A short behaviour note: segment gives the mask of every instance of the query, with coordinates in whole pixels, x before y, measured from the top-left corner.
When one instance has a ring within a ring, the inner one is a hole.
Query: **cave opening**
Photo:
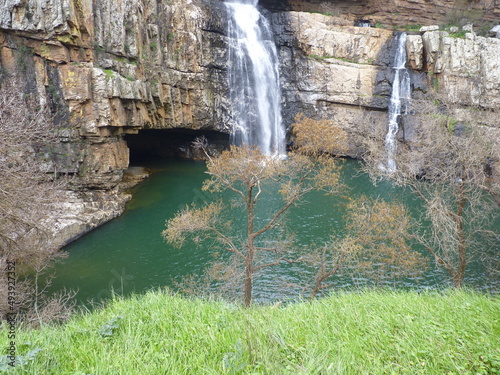
[[[202,137],[206,140],[207,148],[210,152],[223,150],[229,148],[229,134],[215,131],[207,130],[169,129],[142,129],[136,134],[127,134],[125,137],[130,153],[130,159],[129,166],[143,166],[148,164],[156,159],[163,158],[178,158],[196,160],[201,160],[206,159],[203,151],[193,146],[193,142]]]

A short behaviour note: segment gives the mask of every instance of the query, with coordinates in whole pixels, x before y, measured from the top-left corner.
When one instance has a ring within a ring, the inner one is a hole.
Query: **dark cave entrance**
[[[135,134],[126,134],[125,139],[130,151],[130,166],[141,166],[152,160],[159,158],[179,158],[197,160],[201,160],[205,159],[203,151],[193,147],[192,143],[199,137],[204,137],[207,142],[207,148],[210,152],[223,150],[229,148],[229,134],[214,131],[204,130],[172,129],[144,129]]]

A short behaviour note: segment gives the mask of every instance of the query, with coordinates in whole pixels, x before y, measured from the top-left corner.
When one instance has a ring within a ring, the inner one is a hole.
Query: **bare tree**
[[[51,241],[51,233],[43,224],[54,203],[58,189],[63,185],[62,180],[55,181],[52,175],[44,172],[45,158],[44,148],[57,137],[52,133],[50,117],[45,109],[40,107],[36,99],[19,91],[20,84],[13,78],[0,83],[0,251],[0,265],[1,269],[0,286],[0,294],[5,294],[5,298],[1,298],[0,310],[4,316],[7,311],[12,311],[7,304],[8,284],[7,265],[15,264],[16,277],[28,271],[44,269],[50,261],[62,255]],[[30,299],[30,287],[18,283],[16,287],[16,302],[19,307]]]
[[[254,276],[262,269],[300,260],[300,256],[293,256],[287,238],[279,239],[284,217],[289,208],[299,203],[308,192],[318,189],[331,193],[337,192],[340,187],[340,165],[335,158],[323,154],[341,146],[336,144],[336,140],[344,140],[346,135],[341,135],[337,138],[332,138],[329,148],[325,148],[318,152],[305,147],[308,143],[305,138],[299,138],[295,152],[290,153],[285,161],[280,158],[263,155],[259,150],[253,147],[234,147],[215,158],[208,156],[207,173],[212,177],[205,182],[203,189],[213,192],[231,192],[236,200],[243,206],[242,212],[246,217],[246,231],[243,237],[231,232],[229,223],[221,220],[224,212],[231,209],[221,202],[214,202],[201,208],[187,207],[173,218],[167,221],[163,235],[168,242],[180,247],[189,236],[200,243],[210,238],[218,242],[223,250],[230,252],[242,267],[244,271],[243,280],[244,302],[246,307],[251,305]],[[282,198],[281,205],[263,219],[257,220],[256,211],[267,203],[263,198],[265,191],[279,191]],[[272,240],[266,240],[263,235],[270,232],[276,237]],[[304,126],[303,119],[299,117],[296,125]],[[341,132],[337,127],[333,130]]]
[[[425,268],[422,256],[411,248],[409,235],[410,217],[405,207],[400,204],[362,198],[350,201],[347,208],[348,216],[344,237],[332,237],[327,243],[298,250],[284,230],[283,219],[289,208],[302,202],[304,195],[313,190],[323,190],[338,197],[345,187],[340,183],[340,172],[341,164],[333,155],[344,152],[347,145],[347,135],[329,120],[314,120],[299,114],[292,128],[294,148],[286,160],[268,157],[251,147],[233,148],[214,158],[208,157],[208,174],[212,177],[204,183],[204,189],[214,192],[230,192],[243,207],[241,211],[246,217],[246,230],[244,236],[231,231],[231,222],[223,219],[230,208],[220,201],[210,203],[201,208],[187,207],[167,222],[163,235],[168,242],[178,247],[182,246],[188,238],[199,244],[206,244],[208,239],[218,242],[220,248],[232,254],[232,266],[228,267],[215,260],[200,278],[191,276],[184,280],[183,289],[193,293],[207,292],[211,281],[243,280],[244,301],[246,306],[251,305],[253,281],[257,271],[284,263],[301,262],[308,264],[317,270],[309,298],[314,298],[322,291],[332,286],[332,279],[341,269],[343,273],[369,272],[373,278],[396,277],[419,274]],[[256,213],[262,205],[266,206],[265,194],[273,190],[279,191],[283,203],[262,221],[256,220]],[[271,232],[273,237],[272,242],[263,238]]]
[[[412,109],[416,119],[411,140],[401,145],[395,158],[398,170],[388,174],[379,168],[383,155],[382,141],[376,139],[366,147],[370,151],[366,154],[367,170],[375,179],[389,178],[400,185],[409,187],[422,200],[421,225],[412,229],[413,235],[433,256],[437,264],[445,269],[452,278],[454,286],[458,287],[462,286],[467,266],[477,253],[487,251],[487,239],[499,240],[497,235],[487,226],[498,213],[499,183],[492,178],[492,170],[500,159],[498,152],[499,142],[498,137],[488,135],[489,128],[482,126],[480,119],[495,114],[477,109],[475,119],[459,120],[460,113],[453,106],[438,98],[434,97],[426,100],[414,100]]]
[[[314,286],[309,297],[313,298],[321,291],[329,288],[334,284],[330,281],[339,271],[345,274],[354,274],[361,273],[375,281],[420,275],[425,269],[425,258],[417,251],[412,249],[412,237],[410,230],[412,219],[405,206],[397,202],[389,202],[379,199],[371,199],[364,196],[357,199],[351,199],[347,208],[347,223],[342,238],[334,237],[322,247],[321,253],[311,254],[307,261],[318,269],[315,278]]]
[[[332,158],[312,159],[306,155],[290,154],[287,160],[266,156],[254,147],[235,147],[223,152],[220,157],[209,159],[207,166],[210,179],[206,181],[203,188],[213,192],[230,191],[242,205],[246,218],[246,232],[244,238],[230,232],[230,223],[221,220],[222,212],[231,209],[221,202],[211,203],[202,208],[188,207],[167,222],[167,229],[162,233],[169,243],[179,246],[190,236],[198,241],[210,238],[219,242],[221,248],[232,253],[244,267],[243,285],[245,306],[250,306],[252,299],[253,280],[256,273],[265,268],[275,266],[285,262],[295,262],[299,260],[291,256],[289,248],[281,246],[281,242],[276,240],[266,241],[262,236],[267,232],[274,232],[278,237],[279,233],[277,229],[283,222],[284,215],[290,207],[300,202],[304,195],[315,189],[323,189],[333,193],[339,186],[339,164]],[[256,212],[260,206],[266,204],[262,198],[264,191],[277,189],[282,197],[282,205],[263,220],[257,220]]]

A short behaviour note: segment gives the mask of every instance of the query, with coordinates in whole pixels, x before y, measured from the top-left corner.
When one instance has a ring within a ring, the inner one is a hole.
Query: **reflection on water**
[[[209,246],[202,248],[189,244],[178,250],[166,244],[161,235],[166,219],[172,218],[178,210],[191,203],[200,205],[213,199],[210,194],[201,190],[202,182],[206,177],[204,163],[181,160],[164,160],[153,166],[158,170],[150,178],[134,189],[134,197],[123,215],[97,229],[66,247],[69,256],[56,266],[56,276],[51,289],[56,290],[64,287],[80,291],[77,297],[80,301],[97,300],[110,297],[112,290],[120,295],[165,286],[171,286],[184,275],[202,272],[215,250]],[[307,203],[293,208],[287,217],[287,224],[302,245],[314,246],[328,239],[332,233],[342,234],[343,221],[342,200],[315,193],[307,196]],[[296,299],[302,289],[296,286],[311,278],[312,270],[300,265],[285,265],[279,268],[267,269],[255,279],[255,299],[264,302],[282,298],[286,294]],[[410,197],[406,192],[385,182],[375,187],[366,175],[361,173],[357,161],[347,160],[343,169],[344,180],[349,187],[351,196],[366,195],[388,199],[402,198],[411,208],[419,203]],[[396,284],[390,281],[390,286],[425,288],[447,285],[448,277],[430,262],[428,272],[422,277],[400,281]],[[492,279],[479,264],[472,264],[465,285],[480,289],[499,290],[500,282]],[[368,281],[361,277],[343,276],[336,280],[335,288],[348,288],[365,285]],[[276,196],[267,196],[265,206],[268,211],[280,203]],[[234,222],[245,219],[235,209]],[[265,217],[265,210],[258,214]]]

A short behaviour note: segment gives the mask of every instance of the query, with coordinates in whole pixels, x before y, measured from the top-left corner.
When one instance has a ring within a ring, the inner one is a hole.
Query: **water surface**
[[[60,262],[56,267],[52,290],[66,288],[78,290],[78,301],[99,300],[110,297],[112,291],[122,295],[164,286],[173,287],[175,281],[188,274],[200,274],[217,250],[209,245],[198,247],[189,244],[179,250],[165,243],[160,233],[165,229],[165,220],[173,217],[178,210],[192,203],[200,205],[213,199],[212,195],[201,190],[202,182],[207,177],[205,164],[201,162],[164,159],[152,165],[156,171],[151,177],[135,188],[132,199],[123,215],[100,227],[66,247],[69,257]],[[320,193],[307,195],[306,203],[292,209],[287,217],[287,224],[302,245],[312,246],[327,240],[332,233],[341,234],[344,221],[341,198],[333,199]],[[296,285],[312,278],[311,270],[297,265],[268,269],[256,279],[254,295],[257,301],[267,302],[282,298],[284,294],[296,299],[302,289]],[[347,160],[343,169],[343,181],[349,185],[351,196],[365,195],[387,199],[403,199],[410,207],[420,204],[411,195],[387,182],[374,186],[366,175],[361,172],[357,161]],[[425,288],[447,285],[449,278],[429,261],[429,269],[424,276],[400,281],[395,285],[400,287]],[[499,283],[486,274],[484,268],[477,264],[473,264],[466,279],[466,284],[475,288],[498,289]],[[349,288],[366,284],[366,279],[345,276],[336,280],[336,288]],[[263,217],[279,205],[279,196],[266,196],[265,208],[258,213]],[[243,223],[246,217],[239,211],[233,208],[234,223]],[[228,200],[231,194],[224,194]]]

